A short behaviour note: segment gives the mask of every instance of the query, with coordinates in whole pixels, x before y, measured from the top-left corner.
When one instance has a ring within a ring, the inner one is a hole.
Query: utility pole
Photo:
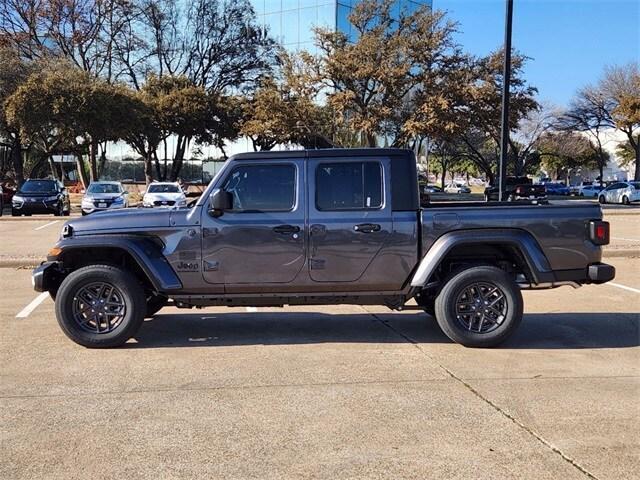
[[[505,34],[504,47],[503,84],[502,107],[501,142],[499,166],[499,195],[498,200],[503,202],[504,189],[506,186],[506,174],[507,158],[509,139],[509,111],[510,89],[511,67],[511,51],[512,29],[513,5],[513,0],[506,0]]]

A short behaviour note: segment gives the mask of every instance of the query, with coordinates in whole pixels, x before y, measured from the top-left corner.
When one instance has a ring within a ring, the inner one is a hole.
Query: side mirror
[[[222,189],[215,189],[211,194],[209,198],[209,212],[212,216],[217,217],[221,217],[224,211],[232,209],[233,203],[232,198],[232,194]]]

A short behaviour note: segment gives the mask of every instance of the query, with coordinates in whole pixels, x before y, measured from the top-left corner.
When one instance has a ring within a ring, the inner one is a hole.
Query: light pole
[[[506,171],[507,157],[509,138],[509,109],[510,89],[511,67],[511,50],[512,28],[513,6],[513,0],[506,0],[505,32],[504,49],[503,81],[502,108],[501,141],[499,167],[499,191],[498,200],[503,201],[504,188],[506,184]]]

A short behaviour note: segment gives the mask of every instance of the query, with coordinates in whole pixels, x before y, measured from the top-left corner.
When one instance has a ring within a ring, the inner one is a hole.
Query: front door
[[[234,208],[215,219],[205,207],[202,216],[203,277],[208,283],[225,284],[226,291],[234,291],[234,286],[252,284],[285,284],[292,281],[301,270],[306,262],[306,253],[304,229],[305,221],[305,208],[303,191],[304,179],[304,164],[303,160],[271,161],[247,160],[234,166],[221,181],[221,187],[232,195]]]
[[[308,169],[309,180],[309,275],[314,282],[358,282],[361,288],[375,288],[375,285],[366,285],[366,271],[391,234],[392,228],[391,201],[385,194],[390,191],[390,160],[381,158],[343,158],[309,159]]]

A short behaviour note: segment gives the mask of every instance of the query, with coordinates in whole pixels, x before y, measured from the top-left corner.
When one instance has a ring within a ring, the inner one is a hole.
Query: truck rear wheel
[[[119,268],[108,265],[92,265],[76,270],[64,279],[57,292],[55,305],[57,320],[64,333],[75,342],[88,348],[108,348],[122,345],[137,332],[144,320],[147,308],[143,287],[135,276]]]
[[[436,299],[435,306],[435,313],[437,321],[444,333],[453,341],[469,347],[493,347],[503,342],[514,332],[521,322],[523,313],[523,302],[521,293],[515,281],[504,271],[492,266],[477,266],[456,273],[448,280]]]

